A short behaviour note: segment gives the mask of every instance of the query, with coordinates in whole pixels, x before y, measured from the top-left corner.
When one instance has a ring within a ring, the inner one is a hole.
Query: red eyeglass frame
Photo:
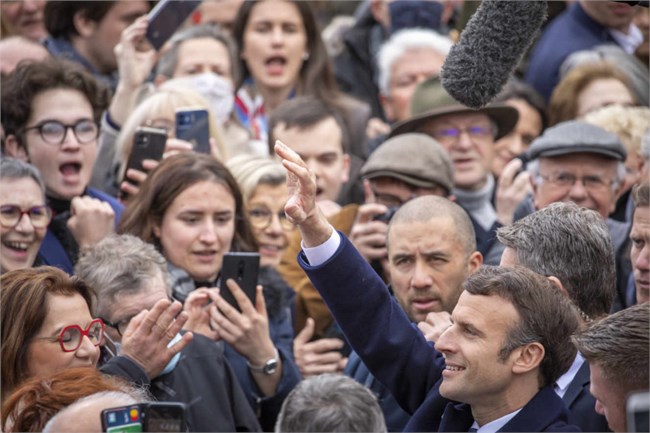
[[[58,337],[58,340],[60,344],[62,351],[67,353],[76,351],[80,346],[84,336],[89,338],[88,339],[92,341],[90,338],[89,332],[92,326],[96,323],[100,323],[102,330],[102,336],[96,344],[92,344],[96,347],[100,345],[103,339],[105,332],[106,326],[101,318],[98,318],[91,321],[88,326],[84,331],[80,326],[75,324],[64,327]],[[64,347],[64,343],[62,339],[64,334],[71,328],[75,328],[80,331],[81,337],[79,340],[79,344],[73,349],[69,350]]]

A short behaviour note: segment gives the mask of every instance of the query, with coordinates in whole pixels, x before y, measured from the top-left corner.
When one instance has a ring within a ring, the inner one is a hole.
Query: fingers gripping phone
[[[201,2],[201,0],[162,0],[151,10],[148,16],[148,25],[146,33],[147,39],[158,52],[163,47],[165,43],[185,21],[197,7]]]
[[[224,255],[220,283],[220,294],[228,303],[241,312],[240,307],[226,283],[227,279],[233,279],[247,295],[253,305],[255,305],[256,292],[256,288],[258,280],[260,257],[259,253],[246,253],[237,252],[233,253],[228,253]]]
[[[185,405],[181,403],[165,402],[151,402],[112,408],[103,410],[101,414],[102,431],[109,433],[165,432],[186,432],[186,424]]]
[[[206,109],[187,108],[177,110],[176,115],[176,138],[191,142],[195,151],[201,153],[210,154],[210,142],[209,115]]]
[[[144,171],[143,162],[145,159],[149,159],[158,161],[162,159],[167,139],[166,131],[162,129],[146,127],[137,127],[134,137],[133,146],[125,169],[122,181],[128,181],[126,174],[129,169],[135,169],[140,171]],[[125,193],[122,193],[124,198]]]

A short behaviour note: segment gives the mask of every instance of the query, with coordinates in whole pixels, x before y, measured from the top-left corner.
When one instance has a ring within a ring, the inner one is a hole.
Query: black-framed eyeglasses
[[[129,324],[133,317],[129,317],[129,318],[121,320],[121,321],[114,323],[102,318],[103,323],[107,326],[111,327],[117,331],[118,335],[123,336],[123,334],[126,330]]]
[[[264,206],[255,206],[248,211],[248,217],[252,227],[257,230],[261,230],[265,229],[271,225],[274,215],[272,211]],[[283,230],[290,231],[294,229],[294,225],[286,216],[283,210],[276,214]]]
[[[72,124],[65,124],[56,120],[48,120],[33,126],[24,128],[24,132],[31,130],[37,130],[44,141],[49,144],[57,145],[61,145],[65,139],[68,129],[72,130],[78,142],[82,144],[87,144],[92,142],[97,139],[99,132],[98,125],[92,120],[88,119],[84,119]]]
[[[18,225],[24,215],[28,215],[31,223],[34,228],[44,228],[49,224],[51,217],[51,211],[46,205],[35,206],[25,210],[16,205],[2,205],[0,208],[0,225],[6,228],[12,229]]]
[[[99,346],[101,343],[104,336],[105,326],[103,320],[98,318],[91,321],[86,329],[82,329],[80,326],[75,324],[64,327],[57,337],[34,337],[37,339],[41,339],[48,340],[53,342],[58,341],[63,352],[75,352],[80,346],[84,336],[88,337],[91,342],[94,346]]]

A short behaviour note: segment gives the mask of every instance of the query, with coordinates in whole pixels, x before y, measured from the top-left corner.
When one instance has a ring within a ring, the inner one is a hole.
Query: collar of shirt
[[[631,23],[629,27],[627,34],[617,30],[609,29],[610,34],[626,53],[630,54],[634,54],[636,49],[643,41],[643,35],[639,28],[635,24]]]
[[[490,422],[484,425],[479,427],[475,420],[470,430],[473,429],[479,433],[494,433],[498,431],[513,418],[521,411],[521,408],[517,410],[497,419]]]
[[[572,364],[568,370],[561,376],[557,380],[555,384],[554,389],[557,395],[562,399],[570,384],[573,380],[575,376],[585,361],[584,357],[578,351]]]

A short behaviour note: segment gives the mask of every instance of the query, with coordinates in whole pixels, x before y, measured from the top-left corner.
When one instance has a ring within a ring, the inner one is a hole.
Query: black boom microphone
[[[441,82],[448,93],[458,101],[469,107],[478,109],[489,103],[501,90],[522,58],[547,16],[547,5],[545,0],[518,0],[514,1],[500,0],[483,0],[475,13],[470,19],[457,44],[452,47],[441,70]]]

